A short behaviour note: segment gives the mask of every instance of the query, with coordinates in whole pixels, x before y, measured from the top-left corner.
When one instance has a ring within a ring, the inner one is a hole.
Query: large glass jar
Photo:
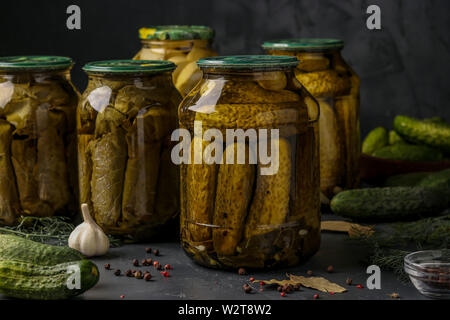
[[[46,217],[56,215],[71,215],[77,211],[75,195],[77,178],[76,163],[75,114],[79,95],[70,80],[70,70],[73,63],[70,58],[50,56],[17,56],[0,58],[0,225],[13,225],[21,215]]]
[[[183,97],[188,94],[201,78],[201,73],[196,63],[198,59],[218,55],[212,50],[211,46],[214,36],[214,31],[210,27],[200,26],[167,25],[165,26],[154,26],[140,29],[139,33],[142,44],[142,48],[133,59],[140,60],[167,60],[176,64],[177,68],[172,74],[174,84]]]
[[[333,194],[333,189],[337,186],[344,188],[353,188],[359,184],[359,162],[360,152],[359,97],[360,81],[358,76],[343,59],[341,55],[341,50],[344,46],[343,41],[334,39],[291,39],[266,42],[262,45],[268,54],[296,56],[300,61],[295,72],[297,78],[318,101],[321,109],[320,124],[320,172],[321,190],[329,196]]]
[[[320,231],[318,154],[316,130],[319,109],[317,103],[295,78],[294,69],[298,62],[296,58],[283,56],[232,56],[200,59],[198,63],[203,72],[203,78],[183,101],[179,108],[180,132],[183,136],[183,145],[181,167],[181,235],[183,248],[197,263],[210,267],[221,268],[236,268],[240,267],[265,268],[293,265],[316,252],[320,244]]]
[[[170,62],[162,61],[112,60],[89,63],[83,68],[89,76],[88,86],[82,96],[77,113],[78,150],[80,201],[89,205],[91,214],[95,220],[107,233],[128,237],[134,241],[146,240],[167,231],[172,230],[179,212],[179,169],[172,163],[170,154],[172,145],[170,137],[177,124],[177,108],[182,98],[172,84],[171,73],[176,66]]]

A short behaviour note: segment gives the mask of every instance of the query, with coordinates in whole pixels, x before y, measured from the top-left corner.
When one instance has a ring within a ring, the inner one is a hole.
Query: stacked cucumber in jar
[[[184,100],[179,109],[180,126],[190,132],[192,138],[188,150],[183,150],[189,154],[181,168],[181,223],[183,248],[197,263],[216,268],[232,268],[241,267],[264,268],[293,265],[317,251],[320,243],[320,227],[317,135],[318,104],[296,80],[293,70],[298,62],[295,58],[263,56],[234,56],[201,59],[198,63],[203,72],[203,78],[199,84]],[[265,145],[273,161],[263,162],[261,150]],[[232,132],[245,135],[243,139],[228,138]],[[213,143],[210,135],[213,131],[216,135]],[[212,144],[216,149],[212,153]]]

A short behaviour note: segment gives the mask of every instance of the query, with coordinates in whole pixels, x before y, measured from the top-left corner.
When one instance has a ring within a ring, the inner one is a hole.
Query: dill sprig
[[[19,223],[14,226],[8,226],[0,227],[0,233],[4,233],[13,234],[34,241],[54,245],[63,246],[67,245],[70,234],[75,229],[75,225],[71,223],[70,218],[60,216],[44,217],[23,216],[19,218]],[[111,247],[117,247],[122,245],[122,240],[116,237],[108,236],[109,238]]]
[[[362,241],[370,247],[371,251],[368,262],[385,269],[391,270],[403,281],[407,281],[408,277],[404,271],[404,257],[413,251],[431,249],[444,249],[449,247],[450,235],[450,214],[442,216],[427,218],[411,222],[399,222],[375,227],[375,233],[370,236],[362,235],[355,240]]]

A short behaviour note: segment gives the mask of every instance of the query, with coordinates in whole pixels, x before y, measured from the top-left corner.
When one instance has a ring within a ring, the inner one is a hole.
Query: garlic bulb
[[[89,209],[87,204],[82,204],[81,206],[82,214],[84,222],[77,226],[70,235],[68,242],[69,246],[70,247],[80,252],[87,257],[98,256],[106,254],[109,248],[109,240],[103,231],[94,221],[89,213]]]

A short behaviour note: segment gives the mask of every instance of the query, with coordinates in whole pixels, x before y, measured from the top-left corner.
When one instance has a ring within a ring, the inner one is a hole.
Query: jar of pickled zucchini
[[[179,212],[179,170],[171,160],[171,133],[177,126],[177,107],[182,99],[173,85],[171,75],[176,66],[172,62],[164,61],[111,60],[87,63],[83,69],[89,76],[88,86],[82,96],[77,112],[78,156],[80,201],[89,205],[91,214],[96,222],[106,233],[122,236],[133,241],[147,240],[163,232],[174,230],[175,222]]]
[[[178,65],[172,76],[174,84],[183,97],[189,93],[195,85],[201,78],[201,73],[196,63],[197,59],[218,55],[212,50],[211,46],[214,36],[214,32],[212,28],[205,26],[165,25],[167,26],[154,26],[140,29],[139,34],[142,44],[142,48],[133,59],[142,60],[168,60]]]
[[[337,186],[345,189],[356,187],[359,183],[360,132],[359,117],[359,100],[360,79],[341,56],[341,50],[344,46],[343,41],[335,39],[289,39],[266,42],[262,45],[267,53],[273,55],[283,55],[296,56],[300,62],[295,71],[296,77],[300,82],[318,101],[321,109],[320,124],[320,171],[321,191],[330,196],[341,188],[334,188]]]
[[[283,56],[232,56],[200,59],[198,63],[204,77],[182,102],[179,108],[180,129],[183,134],[183,150],[175,149],[182,154],[181,169],[181,236],[183,249],[199,264],[216,268],[268,268],[293,265],[316,252],[320,244],[319,178],[317,138],[318,104],[295,78],[294,70],[298,62],[296,58]]]
[[[0,225],[13,225],[21,215],[45,217],[56,215],[70,215],[77,212],[75,193],[77,180],[76,157],[75,114],[79,96],[70,79],[70,71],[73,64],[71,58],[51,56],[16,56],[0,58]]]

